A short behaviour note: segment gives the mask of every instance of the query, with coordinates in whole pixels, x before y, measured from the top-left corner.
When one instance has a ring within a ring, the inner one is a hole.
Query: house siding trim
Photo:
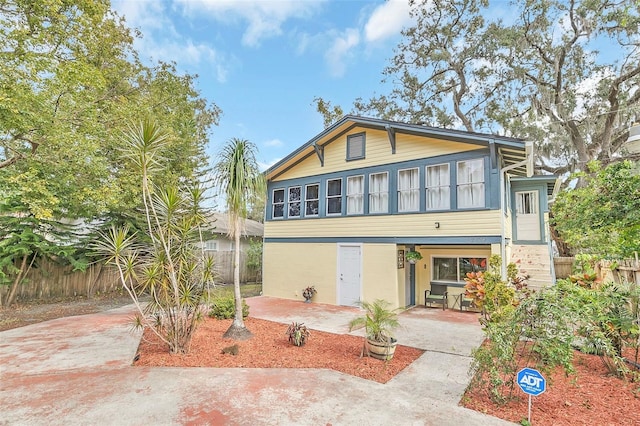
[[[498,234],[494,236],[453,236],[449,237],[445,236],[441,237],[417,236],[395,237],[282,237],[270,237],[264,238],[264,243],[309,243],[313,244],[322,243],[383,243],[402,244],[429,245],[484,245],[501,243],[501,238]]]

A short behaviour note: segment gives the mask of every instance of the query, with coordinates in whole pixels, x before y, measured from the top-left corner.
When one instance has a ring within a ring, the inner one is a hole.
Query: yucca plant
[[[125,137],[126,147],[124,154],[141,172],[141,186],[147,230],[132,233],[128,227],[110,229],[93,247],[105,257],[107,263],[115,265],[119,272],[121,283],[132,299],[138,310],[135,321],[138,327],[148,327],[163,341],[168,345],[171,353],[188,353],[191,338],[202,315],[201,306],[205,287],[213,279],[213,259],[202,256],[200,230],[206,223],[206,216],[201,207],[203,192],[200,188],[154,187],[149,176],[158,165],[167,137],[155,124],[148,120],[131,130]],[[140,300],[142,295],[150,295],[150,301],[143,306]]]
[[[285,334],[289,335],[289,342],[296,346],[303,346],[311,334],[307,327],[302,323],[293,322],[293,323],[289,325],[287,330]]]

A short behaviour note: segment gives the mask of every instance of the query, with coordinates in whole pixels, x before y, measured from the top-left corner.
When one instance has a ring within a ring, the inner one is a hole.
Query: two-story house
[[[505,262],[518,261],[539,287],[553,283],[545,214],[557,178],[532,176],[533,144],[516,139],[354,116],[346,116],[266,171],[268,190],[264,233],[263,294],[274,297],[300,299],[303,288],[314,284],[318,292],[314,300],[330,304],[353,305],[362,300],[385,299],[397,307],[424,303],[424,290],[438,288],[449,292],[449,307],[463,291],[465,272],[483,268],[491,254],[499,254]],[[404,261],[407,251],[419,251],[423,258],[414,264]]]

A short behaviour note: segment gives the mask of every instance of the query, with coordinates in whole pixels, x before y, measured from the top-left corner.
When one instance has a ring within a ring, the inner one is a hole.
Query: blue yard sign
[[[539,371],[529,368],[524,368],[518,372],[517,379],[518,384],[522,391],[529,395],[536,396],[542,393],[546,390],[546,381]]]
[[[538,396],[546,390],[546,381],[539,371],[531,368],[524,368],[517,373],[517,380],[518,384],[522,391],[529,395],[528,408],[528,421],[531,425],[531,414],[532,396]]]

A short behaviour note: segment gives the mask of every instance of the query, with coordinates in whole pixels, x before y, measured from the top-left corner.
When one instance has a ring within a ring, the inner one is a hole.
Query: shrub
[[[215,298],[210,307],[209,316],[218,319],[230,319],[234,317],[235,313],[235,302],[233,294],[232,295]],[[242,303],[243,318],[248,317],[249,313],[249,308],[243,298]]]
[[[285,334],[289,335],[289,342],[296,346],[303,346],[306,342],[307,338],[310,336],[310,332],[306,326],[302,323],[293,322],[288,328]]]

